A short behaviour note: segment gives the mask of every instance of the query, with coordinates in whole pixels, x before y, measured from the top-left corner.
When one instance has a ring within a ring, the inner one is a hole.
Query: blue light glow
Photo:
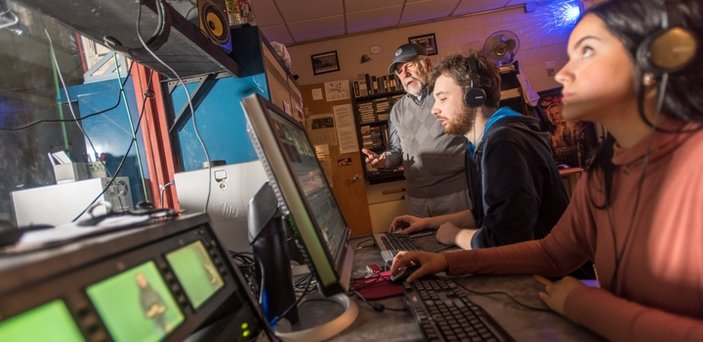
[[[579,5],[577,3],[570,2],[557,5],[554,12],[555,16],[555,25],[559,27],[570,26],[574,24],[580,16],[581,13]]]
[[[564,17],[564,20],[568,22],[572,22],[576,20],[579,17],[580,13],[580,8],[577,6],[572,5],[566,9]]]

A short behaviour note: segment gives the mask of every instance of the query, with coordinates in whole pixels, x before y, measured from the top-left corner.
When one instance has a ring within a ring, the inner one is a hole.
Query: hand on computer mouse
[[[412,263],[422,265],[418,269],[410,274],[406,280],[406,281],[411,282],[424,276],[444,271],[448,268],[448,264],[444,254],[438,253],[415,251],[411,252],[405,251],[401,251],[394,257],[391,269],[391,274],[395,275],[402,272],[406,267]]]
[[[421,265],[413,262],[411,261],[406,267],[395,274],[391,275],[390,282],[393,283],[398,284],[402,283],[407,280],[409,276],[421,267]]]

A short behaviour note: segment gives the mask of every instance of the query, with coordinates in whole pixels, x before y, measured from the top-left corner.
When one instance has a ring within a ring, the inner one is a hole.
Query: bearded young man
[[[500,74],[498,69],[483,56],[475,53],[467,57],[456,55],[445,58],[431,73],[430,82],[434,83],[434,93],[435,103],[431,112],[443,126],[445,133],[464,136],[470,141],[466,158],[467,178],[471,184],[470,190],[473,209],[429,218],[420,218],[408,215],[397,217],[392,224],[391,230],[401,230],[408,233],[424,229],[438,229],[437,238],[440,242],[450,245],[455,244],[464,249],[472,249],[497,246],[544,237],[551,231],[568,204],[568,198],[551,152],[548,133],[539,131],[539,122],[534,118],[520,114],[506,107],[498,108],[500,97]]]

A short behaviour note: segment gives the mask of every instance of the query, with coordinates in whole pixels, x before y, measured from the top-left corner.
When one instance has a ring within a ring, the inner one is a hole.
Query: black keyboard
[[[413,251],[422,250],[413,240],[412,235],[399,234],[395,233],[384,233],[381,237],[382,242],[388,250],[392,251],[394,255],[399,251],[404,250],[409,251]]]
[[[428,280],[419,280],[412,283],[404,283],[405,298],[423,333],[428,341],[515,341],[512,337],[483,309],[466,298],[466,297],[452,281],[441,279],[432,279]]]

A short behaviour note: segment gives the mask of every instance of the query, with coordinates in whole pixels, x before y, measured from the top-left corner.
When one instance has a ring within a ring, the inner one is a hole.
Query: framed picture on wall
[[[409,37],[408,39],[409,43],[415,43],[420,45],[424,47],[427,55],[434,55],[438,54],[438,52],[435,34],[431,33],[432,34],[428,34],[417,36]]]
[[[316,75],[330,72],[339,71],[340,69],[337,53],[336,49],[335,51],[331,51],[313,55],[311,57],[312,64],[314,75]]]

